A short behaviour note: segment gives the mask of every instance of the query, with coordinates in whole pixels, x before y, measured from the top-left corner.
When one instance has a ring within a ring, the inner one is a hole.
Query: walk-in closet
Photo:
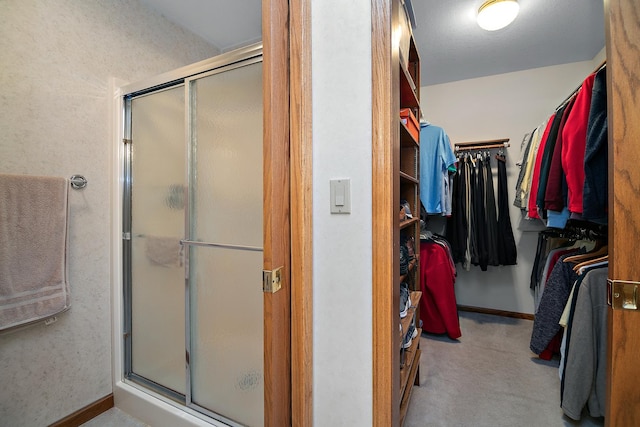
[[[609,261],[609,138],[607,114],[607,56],[603,2],[466,2],[404,2],[412,19],[412,32],[421,59],[420,146],[420,243],[415,246],[420,265],[419,306],[421,366],[403,425],[511,425],[522,424],[604,426],[607,398],[607,329]],[[514,21],[502,29],[486,31],[474,19],[490,3],[508,3],[519,8]]]

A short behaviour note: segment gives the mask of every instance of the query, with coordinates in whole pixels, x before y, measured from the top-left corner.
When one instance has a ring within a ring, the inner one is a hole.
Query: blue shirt
[[[454,164],[456,160],[454,153],[451,146],[449,137],[443,129],[437,126],[430,124],[422,124],[420,135],[420,199],[425,209],[428,214],[441,214],[445,213],[445,207],[442,202],[444,196],[443,191],[448,180],[448,168]]]

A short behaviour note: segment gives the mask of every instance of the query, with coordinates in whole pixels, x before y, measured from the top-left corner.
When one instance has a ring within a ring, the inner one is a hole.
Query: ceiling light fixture
[[[517,17],[519,10],[519,5],[517,0],[486,0],[478,10],[477,21],[480,27],[488,31],[494,31],[505,27],[511,23]]]

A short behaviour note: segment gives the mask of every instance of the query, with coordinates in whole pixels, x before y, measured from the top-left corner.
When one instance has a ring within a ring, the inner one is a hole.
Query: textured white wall
[[[105,1],[91,0],[75,1],[1,0],[0,5],[0,85],[2,89],[0,108],[0,172],[68,177],[76,173],[85,175],[89,182],[86,190],[70,192],[70,241],[69,274],[72,308],[50,326],[38,325],[0,336],[0,424],[15,426],[47,425],[112,392],[110,306],[110,220],[111,150],[109,110],[112,95],[109,91],[109,77],[133,82],[216,55],[215,48],[132,0]]]
[[[523,136],[541,123],[584,79],[595,67],[594,62],[599,62],[599,55],[594,60],[540,68],[442,84],[422,87],[422,108],[427,120],[444,128],[451,138],[451,143],[503,138],[510,138],[511,145],[507,151],[507,171],[510,213],[518,254],[518,266],[489,267],[487,273],[474,266],[469,273],[458,265],[458,277],[456,283],[457,304],[533,314],[534,310],[533,296],[528,286],[537,244],[537,232],[523,230],[532,228],[530,222],[521,218],[520,210],[513,206],[514,192],[519,170],[516,164],[522,156],[520,147]],[[544,228],[543,224],[536,219],[536,226]],[[497,170],[494,162],[494,177]]]
[[[313,232],[314,275],[313,279],[314,317],[313,355],[314,365],[314,420],[316,426],[370,426],[372,422],[372,379],[371,228],[371,6],[369,0],[312,2],[313,108]],[[352,214],[330,214],[329,197],[329,179],[350,177]]]

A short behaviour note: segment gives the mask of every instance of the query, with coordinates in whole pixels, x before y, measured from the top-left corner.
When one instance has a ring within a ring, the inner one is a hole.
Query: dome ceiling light
[[[488,31],[494,31],[505,27],[514,21],[519,11],[519,5],[517,0],[486,0],[478,10],[477,22],[480,27]]]

